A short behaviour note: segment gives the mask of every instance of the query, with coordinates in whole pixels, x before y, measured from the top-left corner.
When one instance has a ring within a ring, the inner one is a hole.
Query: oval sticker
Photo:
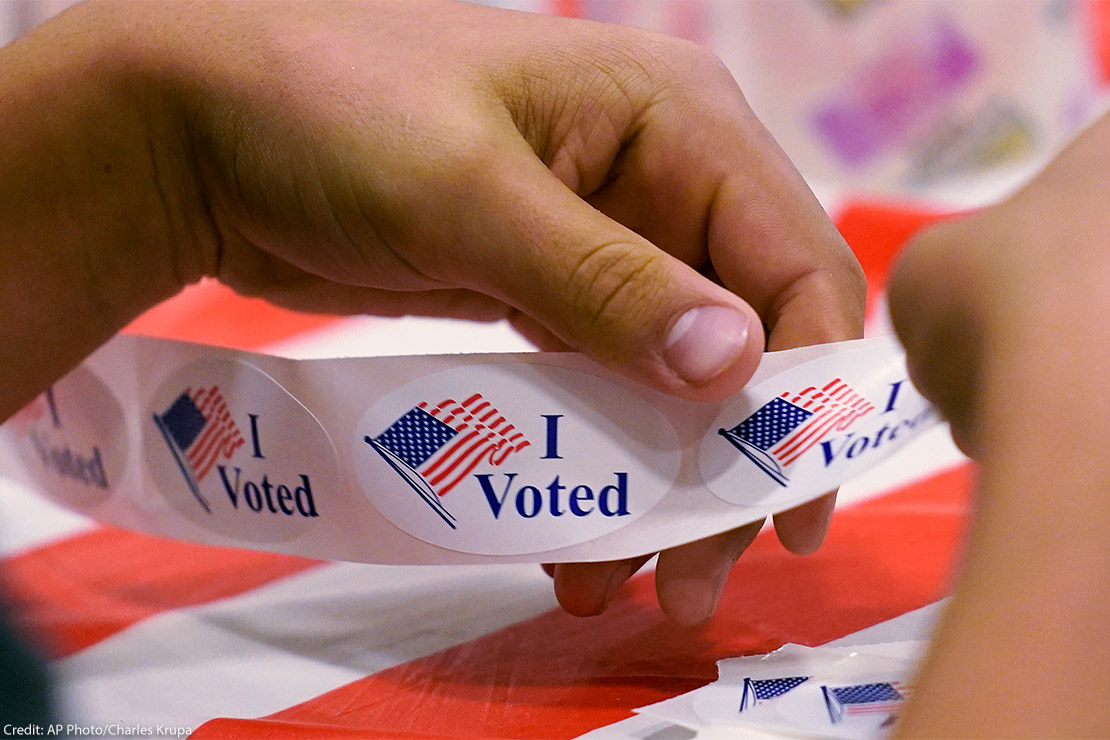
[[[14,416],[6,426],[15,437],[25,467],[42,481],[41,492],[52,500],[81,509],[94,506],[108,498],[124,472],[129,450],[129,437],[121,405],[101,379],[86,366],[78,366]]]
[[[680,459],[677,437],[667,420],[650,404],[616,383],[583,372],[552,366],[506,364],[462,367],[419,378],[381,398],[359,420],[352,443],[352,462],[358,483],[376,508],[398,527],[425,542],[463,552],[492,555],[537,553],[579,543],[619,530],[644,514],[665,495],[677,476]]]
[[[152,477],[165,499],[188,519],[212,531],[249,541],[266,542],[290,540],[329,516],[329,501],[337,495],[336,453],[328,435],[309,410],[260,369],[239,361],[200,361],[180,369],[163,382],[148,406],[150,415],[144,425],[146,458]]]
[[[869,346],[830,355],[800,365],[770,378],[725,407],[701,443],[700,464],[703,481],[716,496],[731,503],[781,510],[834,489],[851,476],[870,467],[916,436],[917,432],[938,421],[936,412],[908,381],[903,355],[885,346]]]

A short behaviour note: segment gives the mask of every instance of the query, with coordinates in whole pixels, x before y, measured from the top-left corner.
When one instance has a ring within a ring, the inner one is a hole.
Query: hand
[[[1110,401],[1104,376],[1110,371],[1110,334],[1104,321],[1110,301],[1110,208],[1110,119],[1103,119],[1082,135],[1041,174],[1006,202],[930,231],[916,239],[896,267],[890,286],[891,317],[906,348],[912,379],[952,422],[953,434],[965,451],[981,460],[979,501],[960,581],[897,734],[904,737],[1102,737],[1110,736],[1110,712],[1104,699],[1106,668],[1110,663],[1105,631],[1110,621],[1110,523],[1106,483],[1110,478]],[[1046,687],[1034,704],[1023,691],[999,689],[998,676],[1009,686]]]
[[[128,105],[148,159],[162,238],[144,248],[162,251],[160,286],[185,284],[211,274],[245,294],[309,311],[452,316],[489,320],[505,317],[543,349],[576,349],[656,389],[694,400],[721,400],[745,385],[764,351],[861,335],[864,285],[854,258],[805,185],[753,115],[721,62],[697,46],[644,31],[445,2],[368,2],[356,3],[100,3],[78,9],[44,29],[80,29],[79,39],[104,39],[99,56],[143,105]],[[759,528],[754,526],[663,553],[656,571],[662,608],[685,624],[710,615],[728,569]],[[556,592],[569,611],[595,614],[634,566],[634,562],[557,566]],[[821,541],[833,505],[830,497],[776,517],[781,539],[797,552],[814,549]]]
[[[1035,384],[1038,396],[1055,387],[1073,389],[1100,387],[1094,369],[1110,365],[1110,337],[1100,319],[1110,301],[1110,253],[1104,237],[1110,230],[1110,214],[1105,206],[1110,190],[1105,173],[1110,165],[1110,121],[1108,117],[1089,129],[1028,185],[1001,204],[935,227],[918,236],[900,258],[890,279],[890,306],[893,323],[907,351],[912,380],[951,422],[953,437],[971,457],[981,457],[1000,432],[1001,417],[1022,410],[1029,403],[1005,383]]]

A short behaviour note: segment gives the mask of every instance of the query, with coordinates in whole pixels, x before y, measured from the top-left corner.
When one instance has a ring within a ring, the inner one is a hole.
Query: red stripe
[[[510,738],[528,740],[570,738],[631,716],[631,709],[692,690],[717,679],[716,661],[727,657],[768,652],[788,642],[815,646],[929,604],[946,594],[957,545],[962,538],[971,470],[965,465],[863,504],[837,511],[826,545],[816,554],[803,559],[786,553],[771,534],[761,534],[734,570],[715,617],[699,629],[685,629],[665,621],[656,607],[652,575],[635,576],[600,618],[576,619],[556,610],[473,641],[364,678],[260,720],[218,719],[204,724],[191,736],[196,740],[233,737],[248,740],[267,738]]]
[[[827,427],[818,435],[814,437],[801,447],[788,456],[783,458],[782,464],[785,466],[795,461],[799,457],[824,439],[827,434],[835,429],[842,430],[846,428],[851,422],[868,412],[864,412],[856,416],[841,414],[831,419]]]
[[[438,469],[449,460],[454,461],[457,455],[459,455],[464,446],[470,443],[474,438],[480,436],[476,430],[471,430],[465,434],[452,440],[447,447],[440,451],[440,455],[426,467],[421,471],[424,476],[430,476],[437,473]],[[428,483],[434,487],[436,480],[429,480]]]
[[[233,420],[217,385],[210,388],[199,390],[193,398],[199,409],[207,421],[207,425],[201,435],[190,447],[187,457],[190,465],[196,473],[197,480],[204,479],[221,455],[228,457],[245,442]]]
[[[499,447],[498,450],[491,454],[490,462],[495,466],[500,466],[508,456],[513,453],[521,450],[530,445],[529,441],[525,440],[515,446],[507,445],[503,448]]]
[[[241,437],[237,436],[226,435],[221,438],[219,445],[213,452],[204,463],[203,467],[197,475],[197,480],[202,480],[211,470],[216,464],[221,456],[225,459],[229,459],[237,449],[245,444],[245,440]]]
[[[75,653],[160,612],[197,605],[246,592],[272,581],[319,565],[318,561],[276,554],[179,542],[106,527],[69,538],[5,559],[3,571],[4,583],[15,617],[40,639],[48,653],[56,658]]]
[[[851,247],[867,277],[867,315],[874,316],[878,298],[885,286],[887,273],[895,255],[909,237],[926,225],[951,215],[906,204],[869,202],[847,202],[839,211],[834,220],[840,233]]]
[[[515,429],[490,403],[479,394],[474,394],[461,404],[451,399],[443,400],[433,412],[433,416],[444,410],[450,415],[440,420],[445,423],[464,413],[467,421],[474,419],[474,415],[488,408],[484,416],[474,421],[474,431],[459,439],[455,440],[424,468],[420,471],[439,495],[444,495],[456,485],[489,453],[490,462],[496,465],[503,461],[508,452],[500,456],[499,462],[493,462],[494,453]],[[497,419],[487,426],[484,422],[496,415]],[[510,438],[514,440],[522,435],[518,432]],[[462,430],[465,425],[458,425],[457,429]]]
[[[813,442],[819,441],[836,422],[839,417],[832,410],[814,420],[781,445],[773,454],[781,460],[786,455],[796,450],[798,446],[810,439],[813,435],[817,435]],[[811,445],[805,445],[803,451]]]
[[[445,493],[456,484],[479,463],[493,447],[487,438],[478,440],[461,455],[429,483],[435,488],[438,484],[450,477],[461,467],[464,468],[448,483],[443,486],[441,493]]]
[[[816,388],[811,386],[803,391],[796,393],[795,397],[789,402],[797,404],[799,400],[803,398],[817,390]],[[819,392],[814,395],[812,400],[819,399],[823,394]]]
[[[212,446],[213,442],[219,438],[219,420],[210,420],[201,434],[194,442],[191,446],[188,456],[191,465],[195,467],[205,458],[207,450]]]
[[[245,442],[234,423],[227,415],[210,422],[210,429],[206,431],[198,445],[189,455],[190,463],[197,472],[197,479],[202,480],[221,456],[228,458]]]
[[[479,451],[464,468],[457,473],[448,483],[441,487],[440,491],[441,495],[445,494],[464,479],[478,464],[487,459],[492,463],[492,456],[495,450],[488,445]]]
[[[185,289],[182,293],[145,313],[129,325],[124,332],[142,334],[244,349],[256,349],[305,332],[321,328],[338,320],[336,316],[300,313],[276,307],[261,299],[241,297],[213,280],[206,280]]]

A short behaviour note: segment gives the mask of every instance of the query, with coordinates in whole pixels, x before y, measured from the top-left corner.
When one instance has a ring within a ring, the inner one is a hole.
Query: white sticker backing
[[[766,353],[747,388],[723,403],[694,403],[663,395],[572,353],[414,356],[296,360],[222,348],[134,336],[119,336],[4,425],[0,453],[56,501],[99,520],[155,534],[223,545],[239,545],[316,558],[397,564],[600,561],[641,556],[728,531],[818,497],[880,461],[937,422],[936,415],[908,381],[901,349],[888,337]]]

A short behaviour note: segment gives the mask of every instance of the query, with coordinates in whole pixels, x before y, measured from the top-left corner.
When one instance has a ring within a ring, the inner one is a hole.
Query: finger
[[[736,295],[704,278],[694,269],[589,206],[556,180],[518,136],[501,144],[500,157],[484,168],[482,189],[473,188],[472,203],[460,238],[463,248],[454,251],[451,265],[440,265],[468,288],[487,293],[519,309],[570,346],[657,389],[694,400],[718,400],[740,389],[755,370],[763,349],[762,325],[754,310]],[[524,150],[506,155],[505,147]]]
[[[912,382],[941,412],[950,423],[953,439],[965,454],[975,458],[980,452],[974,431],[981,371],[980,362],[983,334],[979,312],[975,308],[976,298],[981,294],[979,268],[967,244],[976,244],[976,231],[967,227],[974,222],[975,216],[965,220],[948,222],[919,234],[902,252],[894,265],[889,282],[889,307],[892,324],[907,353],[907,368]]]
[[[716,608],[733,565],[763,527],[761,521],[746,525],[734,530],[662,552],[656,566],[656,584],[658,601],[662,609],[671,619],[685,626],[694,626],[707,620]]]
[[[564,352],[574,350],[571,346],[557,337],[542,324],[531,317],[516,310],[512,310],[508,318],[511,326],[523,337],[542,351],[553,352]]]
[[[866,286],[857,260],[799,174],[748,107],[734,81],[726,76],[702,80],[715,94],[677,94],[651,107],[643,116],[642,129],[624,149],[613,169],[619,174],[587,197],[592,204],[665,250],[699,269],[708,259],[726,287],[754,306],[771,332],[771,350],[858,337],[862,333]]]
[[[834,491],[812,501],[774,515],[773,520],[776,533],[779,540],[790,552],[800,555],[810,554],[818,550],[823,543],[831,521],[835,506],[837,493]]]
[[[554,590],[560,606],[569,613],[576,616],[594,616],[603,613],[622,585],[650,559],[652,554],[636,558],[601,562],[555,564],[550,572],[554,579]]]
[[[761,313],[768,328],[768,350],[773,351],[814,344],[859,338],[863,335],[866,284],[856,258],[812,197],[799,197],[800,184],[752,192],[749,182],[737,181],[722,190],[714,223],[710,246],[714,267],[723,284],[745,296]],[[836,491],[773,517],[778,540],[791,552],[808,555],[818,549],[826,537],[835,506]],[[763,165],[770,169],[763,175],[789,184],[797,175],[774,157]],[[753,250],[730,236],[733,232],[762,234],[765,243],[775,248]]]
[[[485,294],[462,288],[395,290],[340,282],[308,272],[278,257],[260,250],[242,250],[236,253],[235,269],[220,273],[218,278],[242,296],[255,297],[298,311],[343,315],[366,314],[391,317],[409,315],[464,319],[476,321],[498,321],[509,317],[513,310],[506,304]]]
[[[774,160],[759,163],[770,170],[757,179],[731,178],[719,191],[709,230],[709,253],[715,269],[726,287],[744,297],[760,313],[769,330],[768,350],[775,350],[862,337],[867,285],[857,259],[811,195],[799,196],[799,187],[771,186],[775,182],[788,183],[798,175]]]

